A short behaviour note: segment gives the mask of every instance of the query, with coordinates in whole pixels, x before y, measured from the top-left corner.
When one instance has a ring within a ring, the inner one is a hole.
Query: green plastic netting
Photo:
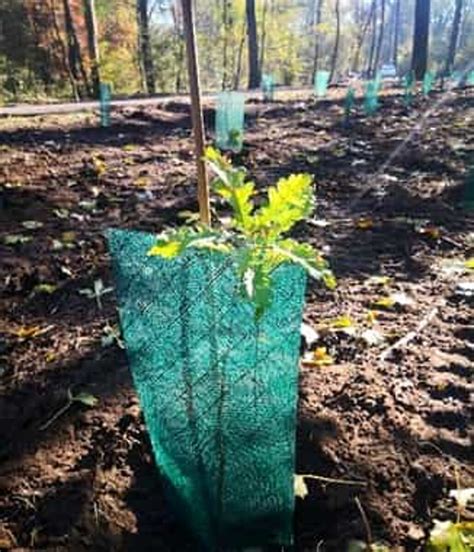
[[[462,84],[463,76],[463,72],[461,71],[453,71],[451,74],[450,79],[452,83],[453,86],[461,86]]]
[[[428,96],[431,92],[433,88],[436,78],[435,74],[433,72],[427,71],[424,76],[422,87],[423,94],[424,96]]]
[[[274,79],[272,75],[264,74],[262,77],[262,89],[264,102],[265,101],[273,102],[274,99],[275,85]]]
[[[404,88],[405,86],[404,95],[404,103],[406,107],[410,107],[412,103],[415,90],[416,81],[414,72],[410,71],[405,75],[404,80]]]
[[[474,211],[474,164],[470,169],[465,181],[464,185],[463,196],[463,208],[470,211]]]
[[[245,94],[238,92],[232,92],[226,91],[220,93],[218,96],[216,114],[216,144],[219,149],[226,151],[232,151],[237,152],[241,151],[243,144],[245,109]]]
[[[330,71],[317,71],[315,78],[314,87],[315,97],[321,98],[326,95],[329,82],[330,75]]]
[[[166,485],[170,501],[176,513],[190,528],[207,550],[271,544],[288,545],[292,544],[292,520],[294,505],[295,428],[300,330],[306,278],[300,267],[282,264],[273,274],[275,296],[271,306],[259,320],[255,319],[253,306],[240,295],[232,257],[216,253],[189,251],[172,261],[146,255],[156,239],[154,235],[113,229],[107,234],[112,255],[121,322],[130,364],[157,462]]]
[[[346,95],[345,102],[345,117],[347,120],[350,116],[354,107],[355,103],[355,99],[356,93],[354,88],[353,87],[349,87],[349,88]]]
[[[100,118],[102,127],[106,127],[110,126],[110,112],[111,92],[111,88],[109,84],[101,83],[100,86]]]
[[[371,80],[365,84],[364,107],[365,112],[367,115],[371,115],[375,113],[379,106],[378,96],[379,88],[379,82],[376,80]]]

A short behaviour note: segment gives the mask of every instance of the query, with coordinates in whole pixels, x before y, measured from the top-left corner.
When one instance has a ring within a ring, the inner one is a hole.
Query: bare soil
[[[296,551],[344,551],[348,540],[368,538],[355,497],[368,517],[373,538],[397,551],[422,551],[433,518],[454,519],[455,509],[447,494],[459,481],[462,487],[474,486],[469,433],[474,345],[472,298],[456,294],[457,283],[474,280],[471,272],[451,268],[473,255],[473,214],[462,208],[473,141],[472,120],[474,106],[472,89],[416,99],[410,109],[405,108],[400,94],[387,94],[377,115],[367,118],[360,109],[345,123],[340,97],[324,102],[290,101],[268,104],[251,102],[244,150],[235,160],[246,165],[262,191],[278,177],[301,171],[315,174],[317,203],[314,219],[300,226],[296,233],[325,251],[340,283],[335,291],[323,290],[316,282],[309,285],[305,320],[320,333],[316,347],[326,347],[334,362],[320,367],[302,365],[299,407],[297,473],[364,482],[358,486],[309,480],[310,495],[296,502]],[[196,544],[177,523],[166,503],[124,353],[117,343],[103,342],[104,328],[118,324],[114,293],[102,296],[102,307],[80,292],[101,278],[106,286],[113,286],[103,235],[105,228],[118,226],[156,231],[181,222],[180,212],[197,209],[190,120],[186,104],[173,103],[163,107],[128,108],[115,111],[111,128],[98,129],[96,115],[0,120],[0,282],[0,549],[55,551],[196,551]],[[67,393],[89,392],[100,400],[93,409],[75,402],[64,414],[51,422],[52,416],[67,403]],[[383,360],[386,349],[425,321],[412,340]],[[384,308],[373,306],[380,297],[400,293],[407,304]],[[370,347],[359,335],[370,328],[385,339]],[[348,315],[357,329],[336,330],[332,320]],[[214,114],[208,107],[205,124],[212,130]],[[18,244],[18,235],[31,239]]]

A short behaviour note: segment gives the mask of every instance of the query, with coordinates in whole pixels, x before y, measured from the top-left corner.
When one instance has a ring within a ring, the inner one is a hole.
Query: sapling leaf
[[[474,522],[470,522],[454,523],[450,521],[441,521],[435,520],[433,528],[431,532],[427,547],[427,552],[470,552],[474,543]]]
[[[158,256],[169,259],[173,258],[177,256],[182,252],[183,248],[182,242],[163,239],[158,241],[148,252],[148,256]]]
[[[258,229],[265,229],[270,237],[277,237],[291,229],[297,223],[310,215],[313,207],[312,178],[309,174],[299,174],[280,179],[275,187],[271,187],[268,192],[268,203],[262,206],[256,214],[255,224]]]
[[[329,288],[335,287],[335,279],[326,262],[312,246],[281,236],[310,214],[313,206],[312,179],[309,175],[294,175],[279,180],[276,186],[269,188],[267,202],[255,212],[253,197],[255,190],[254,183],[246,180],[246,169],[233,167],[229,160],[214,148],[207,148],[205,159],[216,176],[212,183],[214,191],[232,207],[233,215],[229,222],[221,225],[219,231],[203,227],[184,227],[159,236],[156,243],[148,251],[148,255],[171,259],[183,253],[188,249],[205,249],[223,254],[232,254],[242,294],[254,304],[256,317],[260,317],[272,302],[272,272],[285,262],[299,265],[312,277],[323,280]]]

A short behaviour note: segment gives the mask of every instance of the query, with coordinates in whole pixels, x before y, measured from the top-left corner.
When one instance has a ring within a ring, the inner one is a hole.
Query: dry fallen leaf
[[[304,476],[295,474],[294,479],[294,492],[295,496],[300,498],[303,499],[309,494],[307,486],[305,482]]]
[[[43,227],[44,225],[43,223],[38,221],[32,220],[26,220],[28,221],[24,221],[21,223],[24,228],[30,230],[35,230]]]
[[[319,367],[327,365],[330,365],[334,363],[334,359],[327,353],[327,347],[317,347],[314,351],[309,353],[305,355],[302,361],[305,365],[310,366],[315,366]]]
[[[29,242],[32,241],[32,237],[26,236],[19,234],[9,234],[11,235],[6,235],[3,240],[6,246],[7,245],[13,245],[24,244]]]
[[[380,308],[386,309],[390,309],[394,307],[409,307],[414,305],[414,301],[409,296],[402,292],[392,293],[390,296],[381,297],[374,302],[374,306]]]
[[[420,234],[425,235],[433,239],[439,239],[441,234],[441,233],[440,229],[432,226],[430,226],[420,227],[419,232]]]
[[[377,275],[369,278],[364,282],[368,285],[380,286],[384,286],[388,285],[392,282],[392,278],[391,278],[387,276],[377,276]]]
[[[356,223],[357,228],[364,230],[371,229],[375,226],[375,225],[374,221],[370,218],[360,218]]]
[[[379,331],[374,329],[366,329],[360,336],[361,338],[369,347],[374,346],[379,346],[385,342],[385,338],[383,334]]]
[[[41,333],[41,328],[38,326],[22,326],[16,330],[12,330],[11,333],[21,339],[26,339],[35,337]]]
[[[61,238],[63,242],[67,244],[69,243],[73,243],[76,239],[76,233],[72,231],[66,231],[68,232],[63,232]]]

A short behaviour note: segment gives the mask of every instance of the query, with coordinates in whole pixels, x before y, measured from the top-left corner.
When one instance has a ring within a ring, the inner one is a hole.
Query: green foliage
[[[183,253],[190,248],[208,249],[222,254],[233,254],[243,295],[254,303],[258,318],[270,304],[272,299],[272,272],[282,264],[288,262],[298,264],[313,278],[322,279],[329,288],[335,287],[335,280],[325,260],[308,244],[299,242],[284,235],[296,224],[309,216],[313,208],[312,179],[309,175],[299,174],[280,179],[275,186],[269,187],[267,199],[258,209],[254,204],[255,184],[247,179],[245,168],[235,167],[215,149],[209,148],[206,153],[207,162],[216,176],[212,184],[213,189],[232,209],[233,214],[229,222],[217,230],[201,227],[184,227],[161,236],[153,247],[149,250],[148,255],[171,259]]]
[[[469,552],[473,550],[474,546],[474,522],[464,522],[454,523],[450,521],[442,522],[436,521],[428,542],[427,548],[427,552]]]

